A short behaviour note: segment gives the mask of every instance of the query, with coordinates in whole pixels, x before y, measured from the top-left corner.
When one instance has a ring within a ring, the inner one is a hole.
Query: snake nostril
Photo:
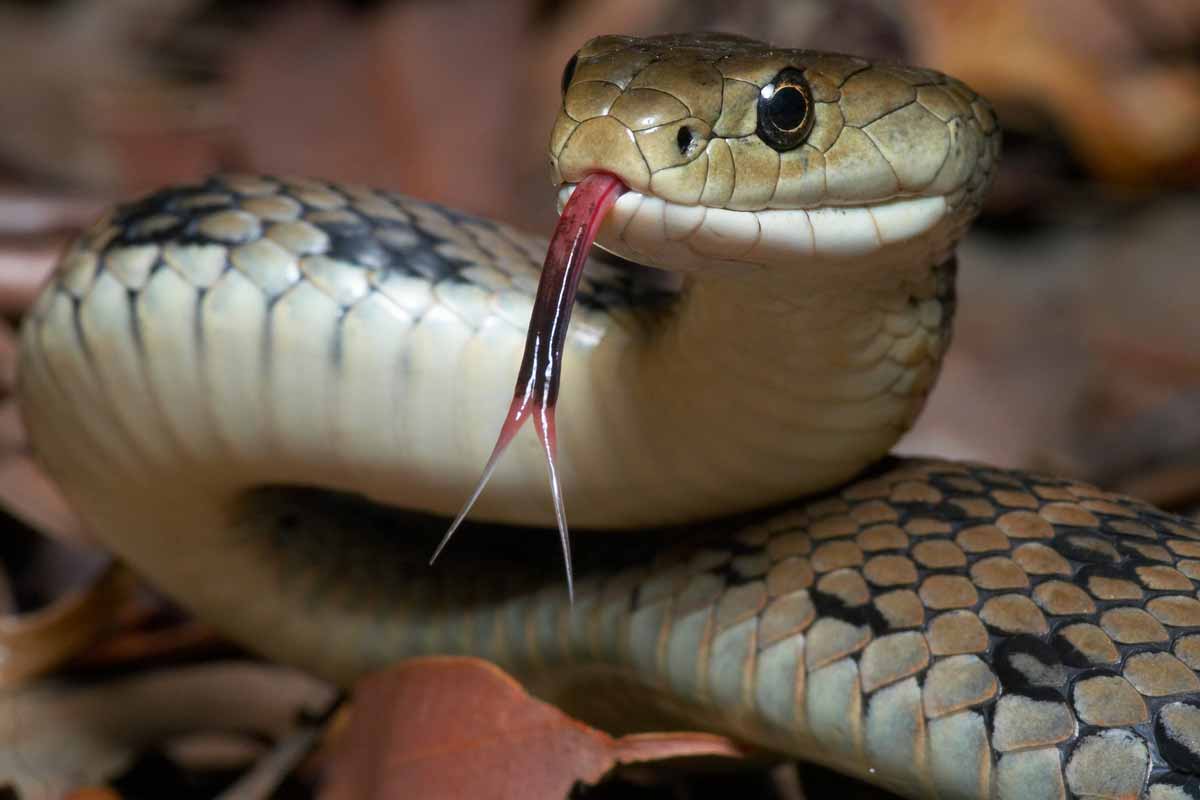
[[[677,136],[677,144],[682,155],[686,155],[691,147],[694,140],[693,134],[690,128],[686,125],[680,127]]]

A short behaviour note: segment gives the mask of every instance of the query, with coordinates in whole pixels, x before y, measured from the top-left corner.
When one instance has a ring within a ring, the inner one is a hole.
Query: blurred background
[[[379,185],[548,233],[555,222],[544,144],[557,107],[562,66],[583,40],[600,33],[642,34],[699,29],[739,32],[785,45],[843,51],[935,67],[959,77],[993,101],[1006,134],[1002,167],[982,218],[960,252],[960,301],[955,344],[930,406],[901,449],[1059,472],[1131,492],[1184,512],[1200,508],[1200,7],[1198,0],[648,0],[451,0],[440,2],[398,0],[0,0],[0,502],[7,511],[0,547],[0,612],[15,621],[60,601],[91,556],[85,534],[30,461],[12,402],[15,325],[64,243],[106,205],[161,185],[226,170],[310,175]],[[189,621],[110,602],[119,635],[147,634],[128,650],[70,656],[94,666],[222,647],[211,633]],[[66,658],[56,651],[25,671],[31,675]],[[41,533],[71,546],[45,545]]]

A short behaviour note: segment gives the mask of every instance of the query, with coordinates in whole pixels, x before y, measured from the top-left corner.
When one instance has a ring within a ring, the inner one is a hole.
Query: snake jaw
[[[434,563],[482,493],[495,470],[502,455],[527,419],[532,419],[545,456],[556,520],[562,546],[568,594],[573,603],[573,582],[569,535],[557,465],[557,443],[555,412],[561,376],[563,347],[572,309],[586,259],[603,219],[627,187],[621,179],[608,173],[591,173],[581,180],[563,209],[550,242],[535,297],[523,357],[509,410],[505,417],[492,452],[472,493],[453,521],[429,561]]]

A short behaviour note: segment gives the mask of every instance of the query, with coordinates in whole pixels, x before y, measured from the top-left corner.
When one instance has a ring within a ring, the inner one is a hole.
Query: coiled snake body
[[[340,681],[417,652],[471,652],[496,661],[579,714],[599,684],[619,722],[680,720],[833,766],[913,797],[1200,797],[1200,530],[1186,520],[1082,484],[978,466],[883,457],[920,409],[946,346],[953,303],[953,246],[977,209],[999,150],[990,107],[962,84],[933,72],[711,36],[594,39],[570,63],[549,153],[563,199],[586,174],[613,173],[628,187],[602,225],[599,241],[613,253],[683,274],[678,295],[629,272],[601,266],[586,278],[565,349],[559,471],[572,522],[589,528],[659,528],[581,537],[576,602],[569,605],[548,538],[528,529],[480,524],[462,531],[434,570],[425,565],[433,541],[470,491],[507,404],[545,243],[484,220],[365,187],[235,176],[167,190],[113,211],[74,245],[23,326],[20,402],[38,455],[97,533],[162,587],[251,647]],[[553,524],[537,440],[522,432],[476,507],[479,518],[519,526]]]

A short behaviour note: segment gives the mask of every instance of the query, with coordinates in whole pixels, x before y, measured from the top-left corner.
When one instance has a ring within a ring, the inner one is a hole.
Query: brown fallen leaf
[[[534,800],[562,800],[576,783],[594,784],[617,765],[686,757],[744,758],[747,754],[737,743],[720,736],[695,732],[634,734],[615,738],[571,718],[554,707],[530,696],[515,680],[490,662],[464,657],[433,657],[408,660],[384,672],[368,676],[357,685],[348,728],[335,747],[321,800],[417,800],[458,797]]]
[[[1193,60],[1155,60],[1154,42],[1164,30],[1183,34],[1177,46],[1186,53],[1200,23],[1193,4],[1179,3],[1173,20],[1151,30],[1140,30],[1137,21],[1149,21],[1151,1],[1112,3],[1104,0],[1076,0],[1066,3],[1046,3],[1033,0],[999,3],[988,0],[926,0],[907,4],[919,42],[919,63],[931,64],[963,80],[997,105],[1001,118],[1011,125],[1022,107],[1031,102],[1050,115],[1088,170],[1108,182],[1132,185],[1194,185],[1200,163],[1200,71]]]
[[[75,790],[66,795],[64,800],[121,800],[121,795],[111,788],[105,787],[88,787]]]
[[[51,670],[74,656],[115,626],[119,612],[127,603],[137,582],[122,565],[111,563],[87,586],[64,595],[48,606],[29,613],[0,616],[0,690],[17,686]]]
[[[111,673],[121,671],[129,672],[159,665],[234,654],[239,652],[213,628],[204,622],[188,618],[165,626],[155,625],[154,608],[144,609],[132,619],[123,619],[121,629],[113,635],[98,642],[75,658],[69,665],[73,673]]]

